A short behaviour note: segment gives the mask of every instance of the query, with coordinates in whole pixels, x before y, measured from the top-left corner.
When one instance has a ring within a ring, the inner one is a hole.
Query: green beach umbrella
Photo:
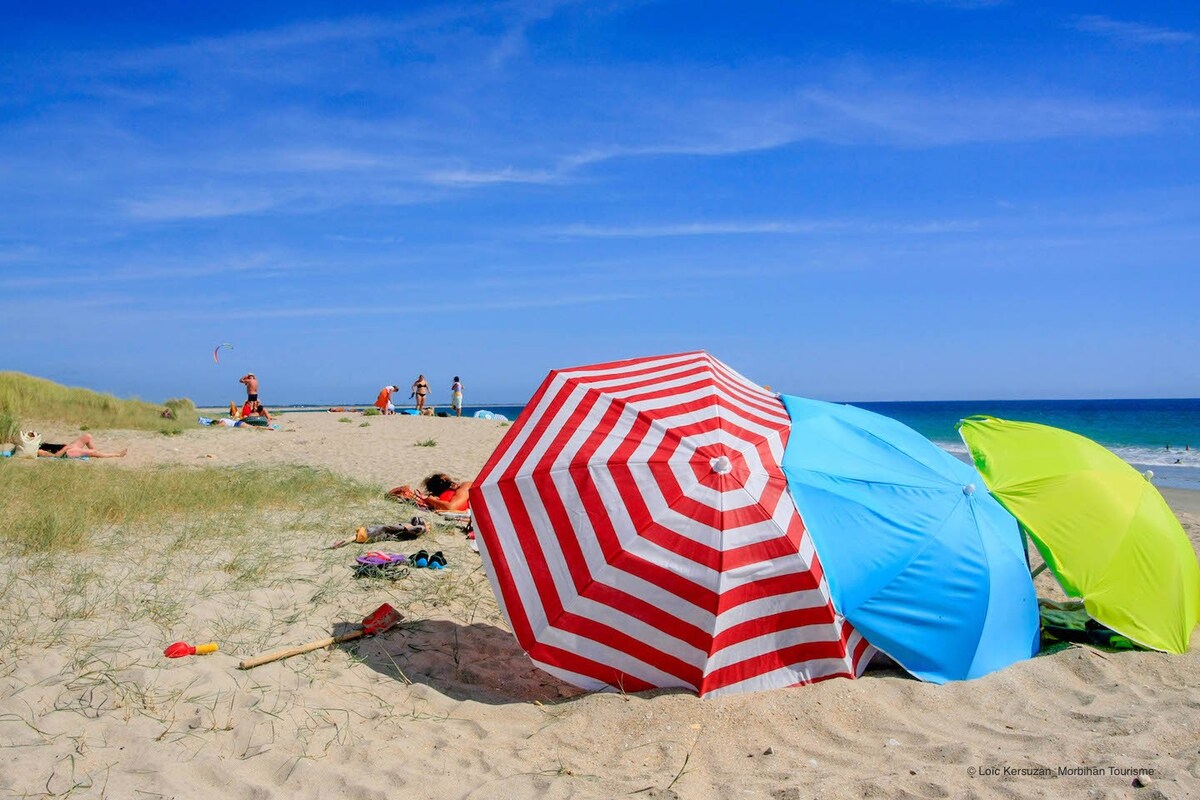
[[[959,421],[959,430],[991,494],[1020,521],[1068,596],[1082,598],[1087,612],[1099,622],[1143,646],[1173,653],[1187,652],[1190,634],[1200,617],[1200,566],[1193,548],[1177,518],[1150,481],[1104,447],[1080,435],[1050,426],[978,416]]]

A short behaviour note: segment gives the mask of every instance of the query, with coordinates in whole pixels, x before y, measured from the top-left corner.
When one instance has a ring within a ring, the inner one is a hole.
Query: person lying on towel
[[[85,433],[73,441],[67,444],[60,444],[42,443],[37,453],[38,457],[77,458],[117,458],[124,457],[127,453],[127,448],[114,452],[104,452],[97,449],[94,444],[94,439],[90,433]]]
[[[467,511],[469,506],[469,490],[473,481],[456,482],[444,473],[434,473],[422,481],[425,491],[415,490],[406,485],[390,490],[387,495],[403,500],[410,500],[425,508],[436,511]]]

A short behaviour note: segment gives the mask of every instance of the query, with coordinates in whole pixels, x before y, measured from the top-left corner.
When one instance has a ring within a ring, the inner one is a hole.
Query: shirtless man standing
[[[250,416],[255,407],[258,402],[258,381],[254,373],[248,373],[238,381],[245,385],[247,393],[247,399],[242,409],[241,417],[245,417]]]

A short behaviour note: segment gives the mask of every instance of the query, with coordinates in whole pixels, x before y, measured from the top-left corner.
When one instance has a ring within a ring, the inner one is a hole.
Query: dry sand
[[[381,505],[315,531],[256,530],[245,533],[245,549],[215,553],[188,545],[186,534],[96,532],[97,551],[54,561],[5,555],[0,584],[0,742],[0,795],[104,797],[492,798],[645,796],[662,798],[1003,797],[1200,797],[1200,638],[1190,654],[1103,653],[1082,646],[1034,659],[980,680],[935,687],[887,670],[806,687],[703,701],[682,693],[582,695],[532,667],[501,620],[476,556],[454,526],[437,525],[421,546],[445,551],[452,568],[441,573],[418,569],[398,582],[352,580],[348,566],[363,548],[321,549],[362,522],[398,521],[414,513],[410,507]],[[440,469],[461,477],[474,475],[505,431],[498,423],[464,419],[291,414],[278,432],[198,429],[177,437],[121,432],[98,434],[99,445],[131,448],[124,460],[92,461],[85,469],[121,469],[150,464],[300,463],[321,466],[387,488]],[[244,672],[234,669],[240,657],[313,639],[358,619],[386,600],[407,614],[404,626],[353,647],[321,651]],[[165,660],[160,649],[174,639],[221,641],[218,655]],[[1196,499],[1188,493],[1168,493],[1195,544],[1200,539]],[[1145,788],[1113,770],[1154,770]],[[1058,776],[1059,768],[1091,770],[1089,776]],[[248,556],[258,551],[270,556],[263,571]]]

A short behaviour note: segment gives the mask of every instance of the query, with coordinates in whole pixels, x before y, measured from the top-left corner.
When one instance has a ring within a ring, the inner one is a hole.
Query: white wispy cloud
[[[935,6],[945,8],[958,8],[963,11],[985,11],[992,8],[1008,5],[1008,0],[891,0],[895,2],[912,6]]]
[[[717,221],[652,225],[607,226],[578,224],[538,230],[538,234],[568,238],[655,238],[748,235],[804,235],[838,231],[851,231],[862,233],[942,234],[977,230],[981,223],[976,220],[935,220],[912,222],[879,222],[856,220],[815,219],[807,220]]]
[[[363,305],[347,306],[321,305],[286,307],[231,309],[214,309],[197,312],[181,311],[180,316],[218,319],[315,318],[373,315],[392,316],[408,312],[429,314],[460,311],[468,301],[463,299],[461,290],[459,299],[442,302],[423,300],[372,307]],[[604,292],[519,297],[508,299],[471,299],[468,304],[472,311],[517,311],[530,309],[598,305],[649,299],[660,297],[660,293]]]
[[[260,159],[256,166],[260,168],[274,169],[287,172],[340,172],[376,169],[386,165],[387,158],[377,153],[357,151],[325,146],[317,146],[309,148],[287,148],[271,153],[269,159]]]
[[[1200,38],[1195,32],[1142,23],[1118,20],[1102,15],[1084,15],[1074,21],[1071,26],[1080,31],[1104,37],[1128,46],[1153,45],[1179,45],[1197,42]]]
[[[423,177],[427,182],[438,185],[462,187],[512,183],[537,184],[550,184],[563,182],[566,178],[565,172],[552,170],[526,170],[507,167],[494,170],[475,170],[464,168],[429,172]]]
[[[198,190],[193,192],[175,192],[126,201],[125,206],[128,215],[134,218],[149,221],[160,221],[217,218],[246,215],[265,211],[281,204],[286,199],[266,192],[254,192]]]
[[[0,278],[0,288],[12,291],[58,287],[77,287],[88,294],[94,292],[96,286],[126,283],[144,283],[160,281],[175,281],[198,278],[227,277],[233,275],[261,274],[281,264],[279,257],[264,254],[252,254],[186,264],[117,264],[107,267],[81,267],[52,269],[43,269],[39,274]]]
[[[1142,134],[1158,130],[1169,121],[1196,117],[1195,110],[1163,109],[1139,102],[1105,101],[1074,97],[1002,95],[968,90],[909,91],[861,90],[835,91],[823,88],[813,88],[800,91],[798,101],[826,113],[813,137],[848,143],[873,143],[907,146],[943,146],[974,143],[1032,141],[1078,137],[1109,138]]]
[[[998,7],[1006,4],[1009,0],[893,0],[893,2],[899,2],[912,5],[918,5],[935,6],[966,10],[984,10]]]
[[[1136,136],[1195,121],[1196,111],[1135,98],[1097,99],[1066,90],[1022,94],[919,72],[897,75],[880,65],[831,70],[829,64],[747,64],[718,68],[686,64],[561,64],[551,79],[533,62],[517,76],[497,75],[488,63],[507,63],[524,51],[514,44],[537,35],[537,23],[560,11],[560,2],[453,7],[396,20],[364,17],[301,23],[139,50],[103,61],[106,80],[117,89],[85,114],[20,121],[7,135],[30,141],[56,138],[70,163],[77,141],[88,151],[78,157],[93,185],[115,187],[106,200],[131,221],[155,223],[436,202],[470,192],[519,192],[522,186],[574,187],[627,160],[662,158],[713,159],[768,152],[815,142],[841,145],[932,148],[981,143]],[[69,162],[47,170],[47,159],[34,159],[22,171],[37,189],[60,174],[63,187],[74,182]],[[82,69],[97,60],[82,53],[64,91],[95,85]],[[302,89],[302,99],[263,91],[259,83],[275,77]],[[415,60],[381,58],[379,43],[406,47],[417,39]],[[170,110],[145,111],[146,97],[172,97]],[[563,97],[558,85],[579,86],[581,91]],[[671,236],[702,235],[686,225]],[[1086,17],[1095,26],[1108,18]]]
[[[404,237],[398,236],[362,236],[342,234],[328,234],[324,238],[331,241],[353,244],[388,245],[404,243]]]
[[[398,38],[419,30],[430,28],[464,17],[468,12],[464,9],[409,17],[403,20],[363,17],[308,21],[259,30],[241,31],[223,35],[196,38],[189,41],[146,48],[120,54],[110,62],[113,66],[124,69],[152,69],[171,68],[206,61],[208,66],[223,62],[235,64],[263,56],[276,55],[283,51]]]

